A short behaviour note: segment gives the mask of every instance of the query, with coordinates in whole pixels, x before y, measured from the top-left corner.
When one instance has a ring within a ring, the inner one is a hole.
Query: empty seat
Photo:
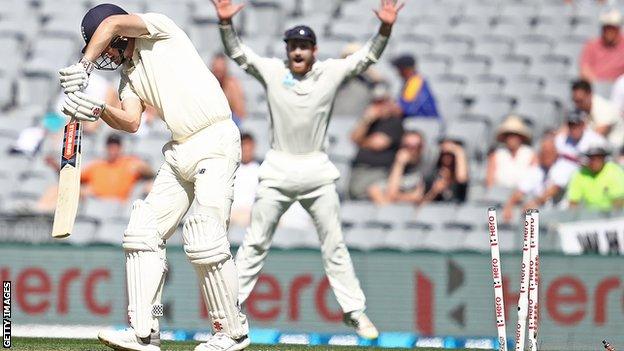
[[[448,72],[450,67],[451,62],[451,58],[445,55],[436,54],[418,55],[418,68],[421,73],[426,76],[433,76],[443,74]]]
[[[418,131],[425,136],[428,144],[436,143],[438,138],[442,131],[442,127],[441,123],[438,119],[428,118],[406,118],[403,122],[403,126],[406,131]]]
[[[462,75],[471,78],[484,74],[488,73],[489,68],[491,61],[487,56],[483,55],[476,55],[471,54],[458,57],[453,61],[452,70],[453,73]]]
[[[498,125],[511,110],[514,100],[508,96],[495,94],[497,95],[488,95],[479,97],[470,108],[470,113],[484,115],[488,116],[492,125]]]
[[[517,76],[525,74],[528,70],[530,62],[529,63],[529,58],[524,56],[511,55],[509,56],[494,60],[491,67],[490,72],[494,74],[505,76]]]
[[[534,62],[536,58],[550,54],[552,51],[554,46],[551,38],[545,35],[535,34],[530,34],[532,35],[527,35],[517,38],[515,46],[515,50],[516,54],[528,56],[532,58]]]
[[[384,246],[388,248],[399,250],[410,251],[425,248],[428,235],[434,235],[433,231],[429,230],[410,228],[402,228],[390,231],[386,236]]]
[[[5,75],[0,73],[0,109],[5,108],[10,105],[13,101],[14,97],[14,89],[13,80],[9,78],[9,77]]]
[[[331,120],[328,128],[329,142],[330,140],[329,152],[332,156],[343,161],[347,161],[352,159],[357,151],[356,145],[351,141],[350,134],[356,124],[358,119],[353,117],[347,118],[342,118],[334,116]]]
[[[349,248],[353,248],[361,250],[367,250],[376,249],[384,247],[388,233],[388,231],[378,228],[367,228],[358,227],[345,231],[344,238],[346,244]]]
[[[306,230],[291,228],[277,227],[273,240],[273,246],[286,249],[299,248],[318,248],[320,244],[318,236],[314,230]]]
[[[443,74],[430,77],[430,85],[435,97],[446,96],[462,95],[467,79],[464,75],[454,74],[446,73],[448,74]]]
[[[500,35],[516,37],[520,35],[525,35],[531,33],[532,29],[529,19],[513,16],[515,17],[500,17],[495,20],[495,24],[493,28],[492,33],[496,35]]]
[[[117,200],[107,199],[103,199],[92,197],[85,199],[81,205],[81,212],[83,215],[103,221],[113,218],[117,218],[129,215],[129,210],[126,204]]]
[[[442,223],[453,217],[456,209],[456,205],[451,203],[436,202],[432,202],[422,206],[418,208],[415,219],[407,222],[413,222],[417,224],[422,223],[429,226],[434,226]]]
[[[489,131],[488,130],[488,126],[485,121],[475,120],[458,120],[447,126],[446,135],[458,139],[463,140],[468,157],[473,157],[477,159],[481,159],[486,155],[488,145],[484,141],[488,140]]]
[[[536,59],[533,61],[530,69],[530,73],[534,75],[546,77],[553,77],[558,75],[569,74],[574,74],[576,71],[576,67],[573,72],[571,69],[571,64],[570,60],[567,56],[554,54],[550,54],[535,58]]]
[[[473,53],[476,54],[494,58],[503,57],[511,54],[513,49],[513,37],[497,35],[493,35],[489,34],[484,36],[479,37],[475,44],[473,48]]]
[[[512,77],[507,79],[504,90],[505,95],[514,96],[521,99],[528,96],[538,94],[543,90],[544,83],[541,77],[525,75],[520,76]]]
[[[56,91],[61,90],[57,83],[57,78],[49,74],[41,72],[36,72],[32,73],[26,73],[17,80],[17,99],[19,104],[22,105],[35,106],[42,109],[46,109],[49,105]]]
[[[491,27],[488,19],[469,17],[464,16],[457,21],[454,26],[450,28],[451,33],[464,35],[468,34],[475,37],[479,37],[491,33]]]
[[[374,204],[368,201],[346,201],[341,204],[341,218],[343,225],[347,227],[354,226],[361,224],[365,222],[371,218],[375,218],[375,214],[377,210]]]
[[[469,96],[476,96],[476,97],[500,94],[504,86],[505,80],[503,76],[499,75],[489,74],[479,75],[469,80],[464,90],[464,93]]]
[[[452,35],[446,35],[442,36],[439,40],[435,42],[434,47],[434,53],[445,55],[453,57],[464,55],[469,53],[472,47],[472,42],[471,38],[464,35],[454,34]]]
[[[456,228],[449,228],[442,225],[439,225],[437,229],[428,235],[424,243],[424,247],[428,249],[444,252],[459,250],[463,249],[463,245],[465,242],[468,231],[464,229]]]
[[[266,1],[261,2],[252,2],[245,11],[245,34],[253,37],[262,36],[276,37],[282,34],[283,22],[284,17],[282,8],[278,3]]]
[[[562,107],[555,99],[542,95],[535,95],[530,97],[520,100],[515,110],[519,115],[530,117],[536,136],[540,136],[540,133],[548,129],[557,129],[563,121],[563,112]]]
[[[416,209],[414,206],[407,204],[394,204],[390,205],[382,206],[378,208],[375,216],[374,221],[381,223],[386,223],[396,228],[400,227],[402,223],[415,219],[416,213]]]

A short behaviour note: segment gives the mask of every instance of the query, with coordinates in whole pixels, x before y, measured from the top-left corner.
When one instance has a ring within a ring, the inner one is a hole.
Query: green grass
[[[95,340],[87,339],[63,339],[41,338],[13,338],[11,350],[30,351],[109,351],[112,350]],[[404,349],[398,349],[367,347],[350,347],[328,346],[316,346],[282,345],[273,346],[265,345],[252,345],[245,350],[248,351],[296,351],[300,350],[315,351],[353,351],[357,350],[364,351],[377,351],[406,350]],[[169,350],[192,350],[199,342],[170,342],[164,341],[161,349],[162,351]],[[419,348],[419,351],[438,351],[441,349],[431,349]]]

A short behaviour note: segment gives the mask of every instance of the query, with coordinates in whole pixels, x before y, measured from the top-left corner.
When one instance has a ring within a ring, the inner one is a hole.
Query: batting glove
[[[87,87],[90,74],[94,68],[94,63],[82,58],[80,62],[65,68],[59,70],[60,78],[60,84],[65,94],[83,90]]]
[[[98,120],[106,107],[105,102],[87,95],[81,91],[77,91],[72,93],[68,93],[65,98],[62,108],[63,113],[68,116],[78,120],[94,122]]]

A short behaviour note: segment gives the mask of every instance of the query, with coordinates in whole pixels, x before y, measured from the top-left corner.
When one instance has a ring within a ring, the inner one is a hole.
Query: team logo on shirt
[[[295,80],[291,72],[289,71],[285,76],[283,80],[283,85],[286,87],[293,87],[295,84]]]

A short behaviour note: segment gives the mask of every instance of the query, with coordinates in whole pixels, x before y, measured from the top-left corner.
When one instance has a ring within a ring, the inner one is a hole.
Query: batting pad
[[[149,205],[139,199],[134,203],[128,227],[124,233],[123,246],[126,256],[126,266],[128,297],[129,301],[128,312],[130,323],[138,337],[148,337],[151,333],[152,329],[156,331],[159,329],[157,317],[162,316],[163,308],[160,302],[167,268],[166,255],[164,244],[157,234],[156,218]]]
[[[248,334],[248,327],[245,316],[241,313],[237,303],[238,285],[236,268],[231,258],[230,248],[225,231],[219,220],[208,215],[193,215],[187,219],[183,228],[184,248],[189,260],[193,265],[197,273],[204,299],[211,319],[213,330],[217,332],[223,332],[235,340]]]

